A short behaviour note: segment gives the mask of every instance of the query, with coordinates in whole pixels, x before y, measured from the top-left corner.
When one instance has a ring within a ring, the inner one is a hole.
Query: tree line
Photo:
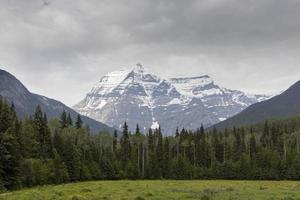
[[[221,179],[280,180],[285,179],[300,180],[300,117],[262,123],[254,126],[235,128],[229,130],[219,131],[217,129],[207,130],[202,126],[196,131],[182,130],[177,129],[173,136],[164,136],[160,128],[154,130],[150,129],[145,133],[137,125],[134,132],[130,132],[125,121],[122,132],[117,131],[113,134],[103,132],[95,134],[91,134],[88,127],[82,123],[80,115],[73,121],[69,113],[63,112],[60,119],[48,120],[46,115],[38,105],[33,116],[20,120],[17,116],[13,105],[8,105],[5,100],[0,99],[0,190],[7,190],[49,184],[55,184],[91,180],[148,179]]]

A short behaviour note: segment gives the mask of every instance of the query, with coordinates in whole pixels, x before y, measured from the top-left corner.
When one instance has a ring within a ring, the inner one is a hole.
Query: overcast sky
[[[295,0],[0,0],[0,68],[7,70],[16,76],[33,92],[60,100],[70,106],[80,101],[91,88],[101,77],[110,71],[134,65],[139,62],[160,75],[167,76],[208,74],[221,86],[253,93],[271,93],[283,90],[300,79],[300,0]]]

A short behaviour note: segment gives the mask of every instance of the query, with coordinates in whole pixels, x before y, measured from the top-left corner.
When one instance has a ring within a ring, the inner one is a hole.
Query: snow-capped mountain
[[[270,97],[263,95],[249,95],[237,90],[233,90],[222,88],[214,83],[214,82],[209,76],[205,75],[205,76],[190,77],[180,78],[171,78],[170,80],[172,85],[174,85],[179,92],[184,95],[191,98],[196,98],[201,99],[207,109],[217,117],[221,121],[222,121],[235,115],[243,110],[249,106],[255,103],[265,100]]]
[[[156,128],[160,125],[165,134],[174,134],[176,127],[180,128],[195,129],[199,128],[202,124],[206,126],[210,126],[236,114],[252,104],[258,102],[260,97],[252,96],[248,96],[242,92],[229,90],[215,85],[211,78],[207,76],[194,77],[190,78],[180,78],[164,79],[144,69],[142,65],[137,64],[134,68],[111,72],[100,79],[100,80],[92,89],[81,102],[74,106],[75,110],[82,114],[120,129],[126,120],[132,130],[138,123],[142,129]]]

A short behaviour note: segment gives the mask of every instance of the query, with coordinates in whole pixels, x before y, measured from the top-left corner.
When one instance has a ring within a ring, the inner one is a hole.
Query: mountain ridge
[[[215,125],[214,127],[221,129],[227,128],[231,128],[234,126],[239,126],[255,124],[264,120],[285,118],[292,116],[300,115],[300,80],[295,83],[286,90],[280,94],[264,101],[254,104],[250,106],[240,113],[222,122]]]
[[[53,118],[60,117],[60,115],[63,111],[70,112],[71,116],[75,121],[78,113],[64,104],[54,99],[43,96],[36,94],[30,92],[22,82],[18,80],[15,76],[4,70],[0,69],[0,96],[1,96],[11,103],[13,102],[17,113],[19,117],[23,118],[29,116],[33,114],[37,105],[40,105],[43,111],[47,114],[48,118]],[[82,116],[82,121],[89,126],[92,132],[96,132],[101,130],[106,131],[113,132],[112,128],[100,122],[98,122],[85,116]]]

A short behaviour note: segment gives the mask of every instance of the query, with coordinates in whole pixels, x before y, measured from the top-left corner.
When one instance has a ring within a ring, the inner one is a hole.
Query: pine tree
[[[225,164],[228,160],[229,161],[229,163],[232,158],[232,154],[231,156],[232,151],[231,151],[232,149],[231,148],[229,134],[228,129],[225,129],[224,132],[224,152],[223,150],[224,154],[223,153],[224,157],[223,159]]]
[[[68,172],[70,180],[73,181],[79,181],[80,179],[81,166],[80,155],[78,148],[73,144],[67,144],[69,145],[65,145],[63,156],[63,159],[67,167]]]
[[[100,164],[101,171],[104,178],[109,179],[116,179],[118,176],[116,168],[114,165],[113,157],[110,153],[106,152],[105,151],[101,157]]]
[[[159,126],[158,133],[158,139],[156,154],[157,159],[158,173],[157,171],[158,177],[160,177],[162,176],[163,164],[164,153],[163,150],[163,137],[161,132],[161,128]]]
[[[64,110],[61,115],[60,120],[61,127],[62,129],[67,127],[68,126],[67,119],[67,114],[65,110]]]
[[[242,141],[241,136],[238,129],[237,131],[234,127],[234,134],[235,138],[233,147],[233,157],[234,161],[238,161],[241,158],[242,154]]]
[[[170,146],[169,142],[168,137],[166,137],[163,150],[164,154],[163,155],[163,164],[162,168],[163,172],[163,177],[167,178],[171,178],[170,171],[170,151],[169,146]]]
[[[199,135],[199,139],[200,141],[199,146],[197,150],[197,154],[198,156],[197,161],[198,159],[198,165],[202,167],[208,167],[208,166],[210,162],[208,148],[208,144],[206,140],[206,136],[205,133],[204,128],[205,127],[201,126]]]
[[[265,148],[269,147],[270,137],[269,139],[270,135],[269,130],[269,126],[268,121],[265,121],[263,133],[260,139],[260,141],[263,147]]]
[[[12,122],[10,119],[11,118],[10,113],[10,109],[7,103],[6,102],[6,101],[1,100],[1,107],[0,124],[0,132],[2,132],[2,133],[6,131],[10,126],[11,128]]]
[[[35,133],[39,147],[39,154],[41,158],[47,158],[51,157],[52,152],[52,148],[51,135],[50,131],[48,127],[48,123],[46,114],[43,114],[42,110],[41,110],[40,106],[37,106],[34,116],[34,123]]]
[[[142,157],[141,155],[143,146],[141,146],[142,140],[142,138],[139,126],[137,123],[135,134],[136,146],[137,151],[136,152],[137,156],[136,157],[137,162],[136,163],[137,165],[138,177],[140,177],[141,172],[140,168],[141,170],[141,157]]]
[[[114,130],[113,146],[113,151],[116,155],[117,150],[118,138],[118,134],[117,130]]]
[[[42,138],[43,148],[42,152],[44,152],[44,157],[48,158],[51,157],[52,157],[52,152],[53,154],[52,148],[53,148],[52,144],[51,133],[49,128],[48,125],[47,115],[44,112],[43,123],[43,130],[42,135],[43,133]]]
[[[148,148],[150,152],[154,152],[154,139],[152,131],[152,129],[149,129],[148,138]]]
[[[177,126],[175,136],[176,137],[180,138],[179,137],[180,133],[179,135],[179,130]]]
[[[241,151],[242,153],[246,153],[247,148],[246,150],[245,136],[245,130],[243,127],[240,129],[241,141]]]
[[[222,145],[220,140],[216,129],[213,130],[212,140],[214,152],[214,155],[213,156],[215,157],[216,161],[220,162],[218,163],[223,163],[224,153],[224,149],[223,145]]]
[[[176,141],[176,154],[177,160],[179,158],[180,150],[180,142],[181,138],[180,140],[180,135],[178,127],[176,129],[175,139]]]
[[[76,123],[75,124],[77,129],[83,128],[82,127],[82,123],[83,125],[81,117],[78,113]]]
[[[249,149],[250,153],[250,156],[252,160],[256,158],[257,150],[256,140],[254,134],[252,133],[250,140],[250,146],[249,144],[250,151]]]
[[[54,134],[53,139],[53,145],[54,149],[56,152],[57,153],[61,156],[63,155],[64,149],[64,142],[61,135],[57,130]]]
[[[68,113],[66,121],[67,126],[73,126],[73,123],[72,118],[70,114],[71,113]]]
[[[128,165],[130,159],[131,151],[131,147],[130,143],[129,136],[128,126],[126,122],[125,121],[123,128],[123,136],[122,136],[120,144],[121,144],[121,152],[122,166],[125,167]]]
[[[37,140],[37,138],[34,121],[31,119],[24,119],[22,124],[21,131],[21,139],[20,143],[21,153],[24,158],[37,158],[39,153],[39,144]]]
[[[139,125],[137,123],[136,128],[135,134],[137,135],[140,135],[141,134],[140,131]]]
[[[154,177],[155,179],[155,174],[157,170],[156,171],[157,166],[156,164],[155,149],[155,140],[154,136],[152,132],[152,131],[151,127],[149,130],[148,137],[148,156],[147,169],[147,178],[153,179]]]
[[[15,189],[20,187],[20,165],[21,159],[20,144],[18,143],[19,139],[20,131],[20,126],[15,113],[14,109],[10,109],[6,102],[0,99],[0,119],[1,123],[0,140],[0,179],[4,187],[8,189]]]

